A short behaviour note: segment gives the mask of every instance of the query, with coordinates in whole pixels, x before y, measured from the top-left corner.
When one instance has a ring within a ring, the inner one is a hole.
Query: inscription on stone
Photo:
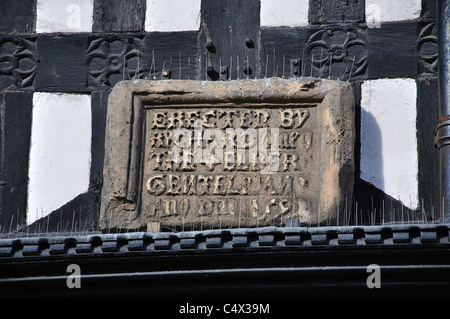
[[[267,79],[263,80],[215,82],[183,81],[125,81],[116,86],[110,96],[108,110],[105,163],[101,213],[102,228],[141,229],[151,222],[159,222],[162,226],[179,230],[285,225],[286,221],[313,225],[333,221],[342,216],[345,202],[351,202],[353,179],[354,113],[352,95],[349,86],[333,81]]]

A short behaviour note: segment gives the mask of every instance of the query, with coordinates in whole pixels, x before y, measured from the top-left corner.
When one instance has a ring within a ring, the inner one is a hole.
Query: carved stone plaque
[[[237,227],[256,227],[274,225],[285,225],[287,221],[311,225],[338,222],[352,197],[354,176],[354,102],[350,84],[341,82],[312,79],[272,79],[214,82],[181,80],[163,81],[125,81],[116,85],[109,96],[105,146],[104,179],[101,201],[101,225],[103,229],[144,229],[149,223],[157,222],[164,227],[186,230]]]

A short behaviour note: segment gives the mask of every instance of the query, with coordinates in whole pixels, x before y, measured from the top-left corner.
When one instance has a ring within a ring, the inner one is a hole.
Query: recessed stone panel
[[[105,147],[104,179],[101,208],[101,225],[103,229],[144,229],[148,223],[159,222],[162,227],[178,229],[200,229],[278,225],[340,223],[336,219],[343,215],[346,203],[351,203],[354,167],[354,99],[349,83],[312,79],[273,79],[217,82],[181,80],[164,81],[126,80],[116,85],[109,97]]]

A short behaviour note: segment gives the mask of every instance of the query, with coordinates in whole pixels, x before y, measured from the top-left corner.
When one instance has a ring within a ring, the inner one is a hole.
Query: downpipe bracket
[[[434,139],[435,147],[439,149],[441,149],[443,146],[450,145],[450,115],[447,115],[440,118],[437,126],[434,133]]]

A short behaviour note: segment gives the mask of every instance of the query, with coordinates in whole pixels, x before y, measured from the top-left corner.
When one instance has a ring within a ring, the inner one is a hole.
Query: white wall
[[[261,7],[260,12],[260,23],[261,27],[292,27],[307,26],[308,22],[309,0],[261,0],[260,3]]]
[[[89,186],[91,151],[91,103],[89,95],[52,93],[42,93],[34,92],[33,97],[32,132],[31,139],[29,173],[28,198],[27,223],[31,224],[36,220],[49,214],[77,196],[87,191]]]
[[[145,30],[149,32],[160,32],[183,31],[195,31],[200,29],[200,18],[201,0],[147,0],[146,5],[147,6],[146,11]]]
[[[420,17],[421,9],[421,0],[366,0],[365,3],[366,20],[369,26],[370,22],[373,18],[380,22],[388,22],[397,21],[412,20],[416,19]]]
[[[416,108],[416,83],[414,79],[379,79],[366,81],[361,86],[361,178],[377,187],[394,198],[399,199],[407,206],[414,209],[418,206],[418,164],[416,126],[417,113]]]
[[[91,32],[93,19],[93,0],[38,0],[36,9],[37,11],[36,28],[36,32],[41,33],[64,32]]]

